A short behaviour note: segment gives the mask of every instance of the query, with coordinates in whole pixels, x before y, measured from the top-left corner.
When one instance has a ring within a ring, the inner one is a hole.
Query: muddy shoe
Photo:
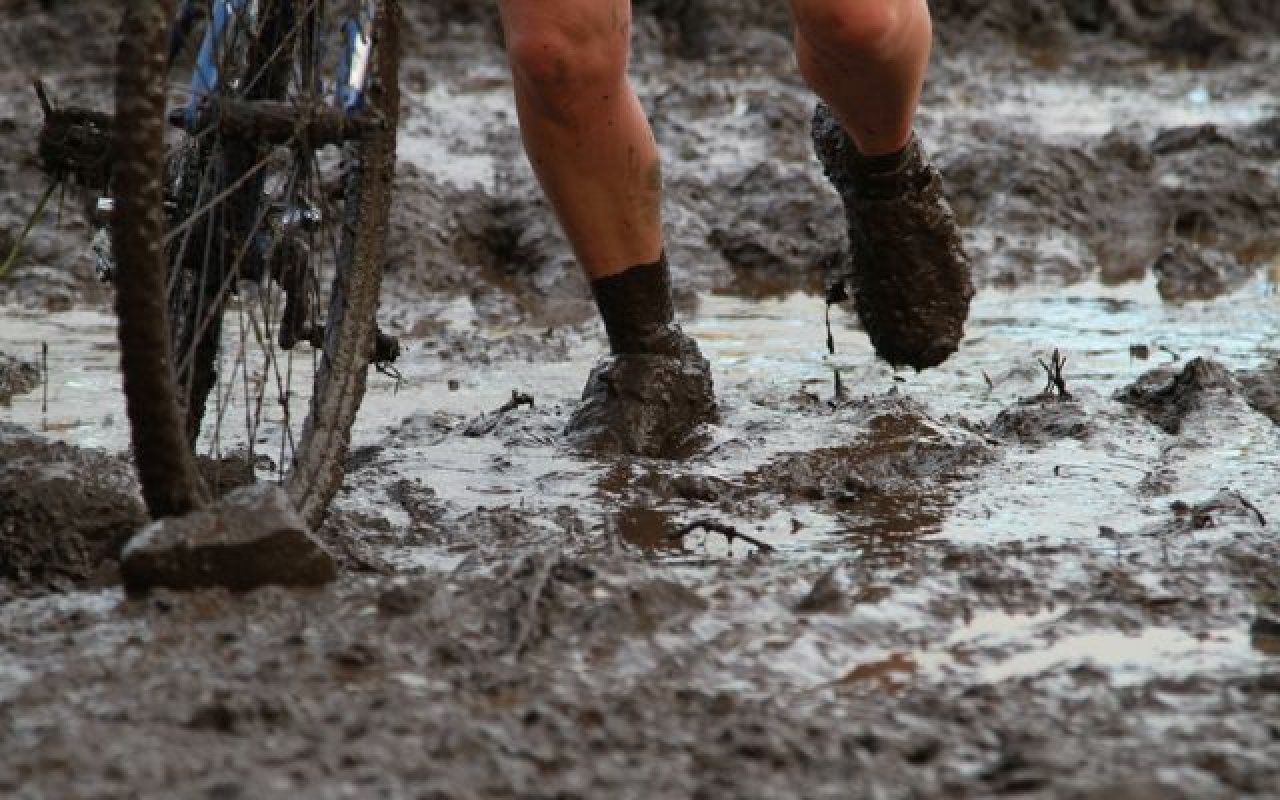
[[[952,210],[943,195],[939,173],[927,161],[915,136],[900,158],[864,158],[826,105],[819,104],[813,119],[813,139],[817,156],[844,203],[852,253],[851,285],[861,321],[878,355],[894,366],[909,365],[919,370],[940,364],[958,348],[973,292],[970,266]]]
[[[625,353],[608,356],[595,367],[589,377],[580,403],[573,413],[566,429],[566,436],[574,447],[595,455],[627,454],[654,457],[674,457],[695,437],[701,426],[716,421],[717,415],[709,364],[692,339],[684,335],[676,324],[668,328],[668,340],[648,353]]]

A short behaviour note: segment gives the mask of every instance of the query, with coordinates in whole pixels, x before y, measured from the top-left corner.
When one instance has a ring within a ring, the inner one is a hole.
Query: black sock
[[[674,308],[672,298],[670,271],[664,254],[655,262],[633,266],[618,274],[592,281],[591,288],[608,335],[611,351],[615,354],[632,353],[666,353],[669,349],[674,320]]]
[[[914,139],[914,134],[904,147],[893,153],[871,156],[863,155],[854,148],[853,172],[857,177],[872,178],[895,175],[907,164]]]

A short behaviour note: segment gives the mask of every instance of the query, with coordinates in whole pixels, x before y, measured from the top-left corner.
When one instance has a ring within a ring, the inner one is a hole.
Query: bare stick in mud
[[[550,579],[552,571],[560,559],[558,553],[553,552],[542,557],[536,566],[532,580],[528,587],[527,600],[523,608],[523,612],[518,620],[518,628],[510,651],[515,659],[519,659],[524,653],[529,642],[537,620],[538,608]]]
[[[464,436],[475,438],[487,435],[493,432],[506,414],[525,406],[532,408],[535,403],[533,396],[513,389],[511,399],[493,412],[482,414],[471,422],[463,432]]]
[[[829,354],[834,355],[836,351],[834,338],[831,326],[830,310],[832,306],[846,301],[850,298],[845,282],[837,282],[828,287],[825,299],[825,310],[826,342]]]
[[[668,540],[682,542],[690,534],[700,529],[707,532],[720,534],[726,538],[731,545],[734,540],[741,540],[756,547],[760,553],[776,553],[776,548],[772,545],[757,538],[739,531],[733,526],[711,520],[701,520],[683,526],[669,535]]]
[[[1238,498],[1243,506],[1254,514],[1255,514],[1259,522],[1262,527],[1267,527],[1267,518],[1254,504],[1242,495],[1237,494]]]
[[[0,264],[0,279],[5,278],[12,268],[20,259],[23,245],[37,221],[41,216],[54,192],[58,188],[60,181],[54,181],[48,188],[41,198],[35,210],[14,242],[4,262]]]
[[[532,408],[536,404],[532,395],[513,390],[511,399],[493,413],[498,414],[504,414],[525,406]]]
[[[41,367],[42,389],[42,417],[47,417],[48,409],[48,390],[49,382],[48,359],[48,345],[47,341],[41,341],[41,350],[42,362]]]
[[[846,387],[843,382],[842,376],[839,369],[833,369],[834,375],[834,389],[833,404],[838,404],[843,402],[848,399],[848,392]]]
[[[1056,396],[1063,399],[1070,399],[1071,395],[1067,388],[1064,371],[1067,360],[1056,347],[1048,364],[1043,359],[1039,359],[1039,363],[1045,371],[1047,376],[1047,382],[1042,394],[1046,396]]]

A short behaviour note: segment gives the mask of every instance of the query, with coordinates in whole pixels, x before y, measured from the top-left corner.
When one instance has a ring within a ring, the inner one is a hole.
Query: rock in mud
[[[1267,417],[1276,425],[1280,425],[1280,359],[1267,366],[1240,376],[1249,403],[1252,408]]]
[[[1000,412],[992,427],[992,433],[1002,438],[1013,439],[1023,444],[1041,445],[1064,438],[1085,439],[1089,434],[1087,414],[1080,403],[1053,395],[1042,395],[1021,400],[1014,406]]]
[[[0,405],[8,406],[15,395],[24,394],[33,390],[39,385],[40,377],[39,370],[34,364],[0,353]]]
[[[1241,264],[1228,254],[1210,248],[1191,245],[1184,241],[1175,241],[1155,262],[1153,270],[1157,277],[1157,289],[1163,299],[1171,303],[1182,303],[1200,300],[1209,300],[1240,288],[1249,280],[1254,270]]]
[[[319,586],[333,580],[337,573],[334,558],[310,533],[281,488],[268,485],[257,485],[234,490],[211,509],[151,523],[130,540],[122,553],[121,568],[127,588],[135,592],[160,587],[182,590],[219,587],[242,592],[268,585]]]
[[[1202,358],[1194,358],[1179,372],[1169,367],[1159,368],[1144,374],[1133,384],[1118,391],[1115,396],[1116,401],[1138,408],[1149,420],[1167,433],[1174,435],[1179,433],[1187,416],[1203,407],[1205,394],[1212,392],[1237,393],[1240,389],[1240,383],[1229,369],[1217,362]]]
[[[24,587],[53,586],[63,588],[96,580],[112,580],[115,572],[103,573],[133,531],[146,520],[129,464],[99,451],[83,450],[61,443],[47,441],[20,428],[0,423],[0,579],[11,580]]]

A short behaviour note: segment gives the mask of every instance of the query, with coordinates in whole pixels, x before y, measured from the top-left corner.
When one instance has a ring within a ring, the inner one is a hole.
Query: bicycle
[[[121,25],[116,71],[114,116],[85,109],[56,109],[38,86],[46,118],[39,145],[48,172],[106,192],[94,207],[102,230],[95,242],[102,271],[115,282],[122,370],[134,459],[146,505],[153,518],[178,515],[207,506],[214,495],[196,464],[198,451],[220,460],[231,413],[245,416],[244,459],[263,468],[258,446],[266,439],[278,449],[278,461],[265,460],[308,525],[318,527],[341,482],[352,428],[371,364],[385,366],[399,354],[397,341],[379,331],[375,322],[392,188],[399,103],[398,80],[400,8],[396,0],[184,0],[176,7],[162,0],[128,0]],[[186,100],[171,111],[168,73],[190,59],[190,80],[178,85]],[[310,372],[310,394],[300,399],[297,374]]]

